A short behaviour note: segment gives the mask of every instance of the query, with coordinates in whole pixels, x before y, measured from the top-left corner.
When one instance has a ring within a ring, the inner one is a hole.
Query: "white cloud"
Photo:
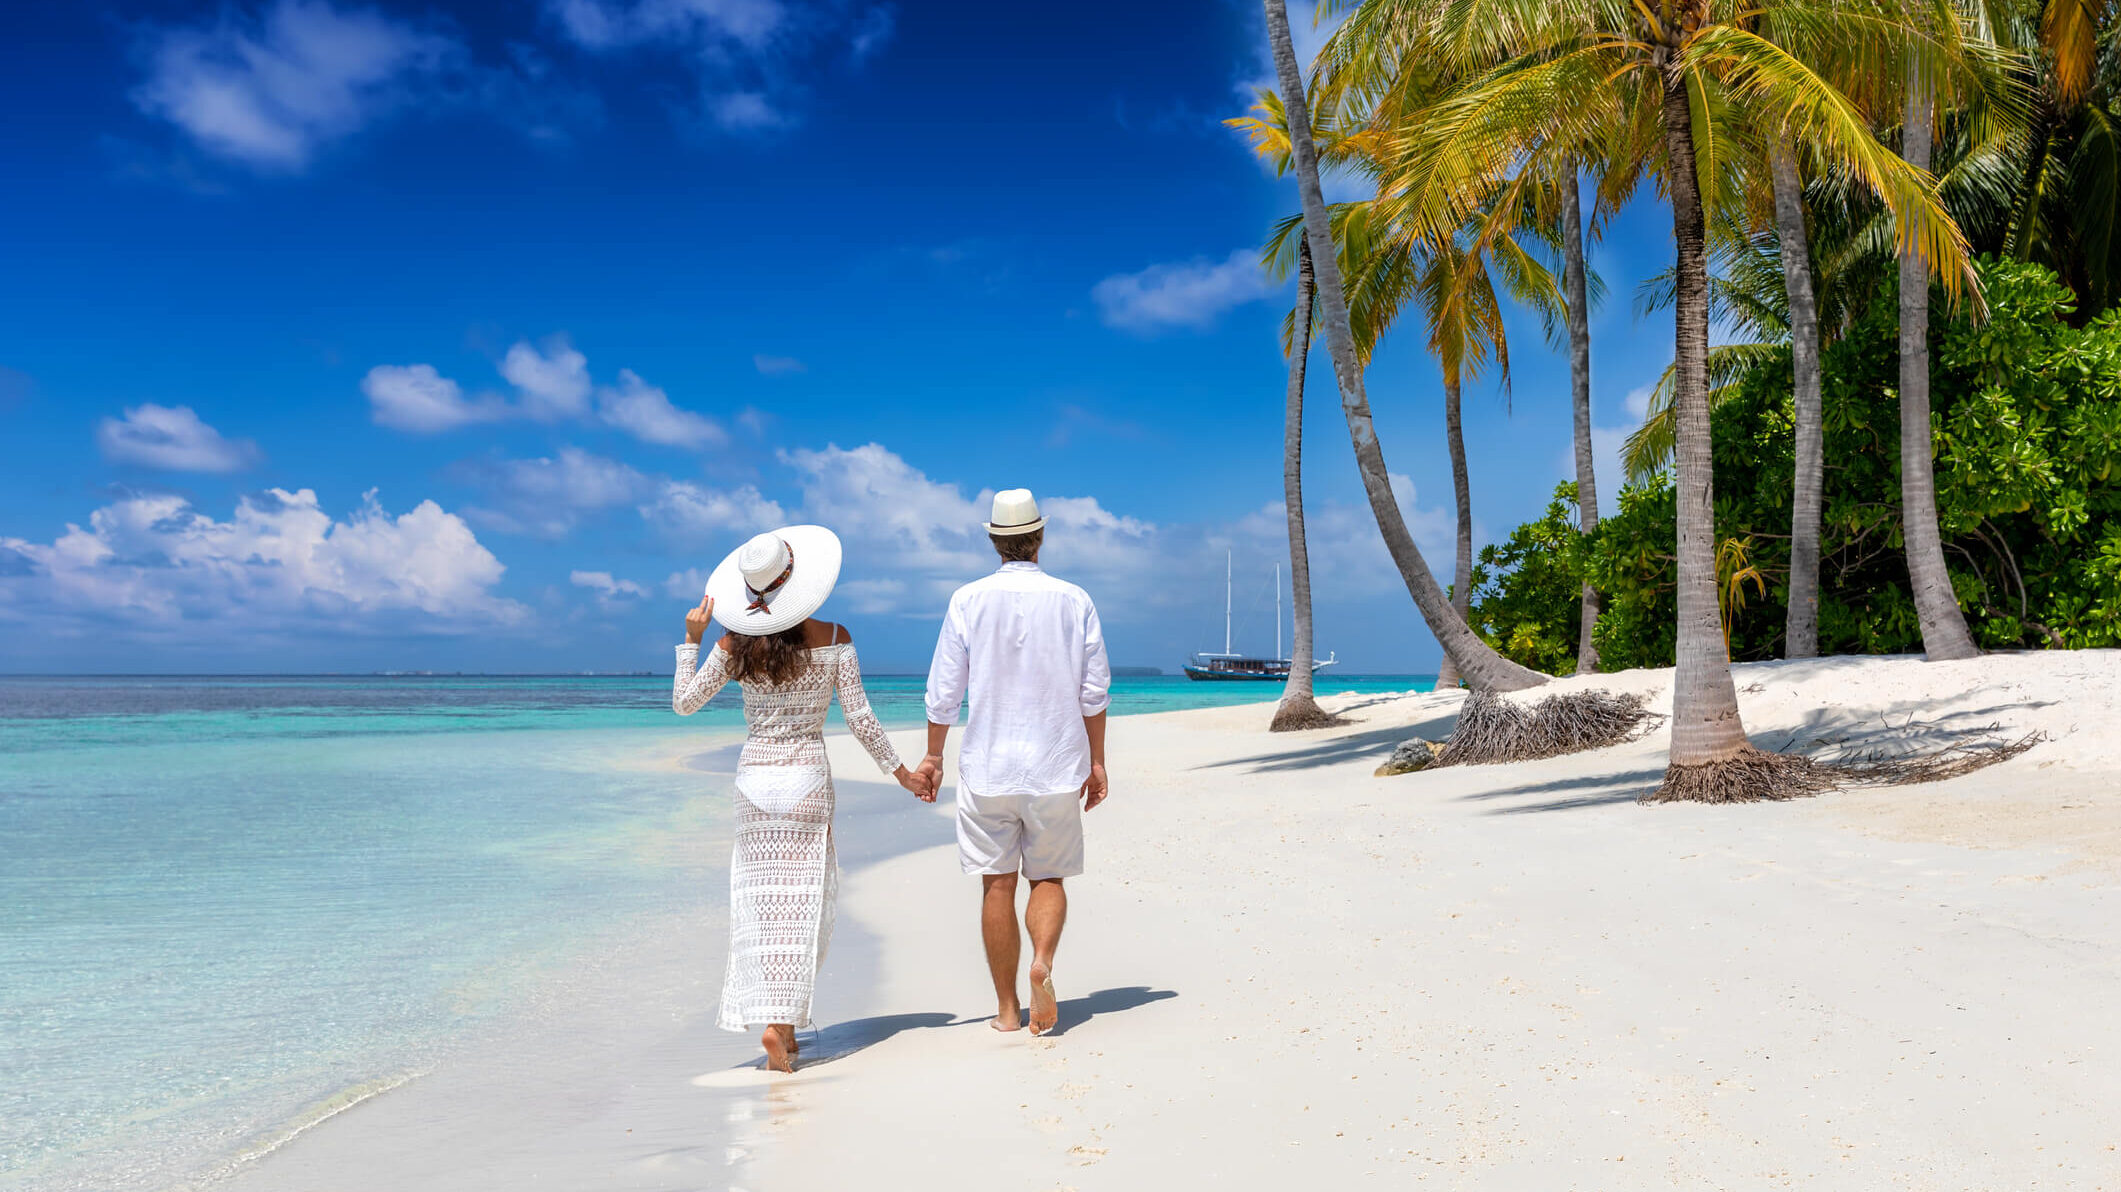
[[[807,372],[807,368],[801,360],[791,357],[755,354],[753,358],[754,366],[760,374],[768,376]]]
[[[557,538],[571,531],[583,514],[628,504],[650,489],[652,482],[631,466],[567,445],[555,456],[476,463],[462,466],[473,482],[493,493],[494,508],[467,509],[464,516],[485,528]]]
[[[604,388],[598,395],[598,411],[605,423],[626,431],[643,441],[662,445],[697,449],[726,442],[727,434],[719,425],[704,416],[675,407],[662,389],[649,385],[631,370],[621,369],[617,386]]]
[[[651,502],[639,507],[642,518],[673,539],[689,542],[736,532],[747,536],[788,522],[788,518],[779,504],[762,496],[756,487],[747,485],[729,491],[714,490],[686,481],[666,481]]]
[[[406,102],[462,54],[459,43],[367,9],[341,9],[325,0],[277,0],[257,22],[225,10],[211,27],[159,29],[143,44],[148,76],[131,94],[140,111],[172,123],[207,152],[265,170],[300,171],[323,144],[346,137]]]
[[[932,480],[879,443],[871,443],[851,450],[832,445],[817,450],[803,449],[784,451],[780,458],[796,472],[801,489],[803,514],[874,550],[901,560],[903,570],[964,574],[992,555],[981,525],[988,510],[981,502],[966,498],[956,486]]]
[[[792,120],[792,101],[827,53],[842,51],[856,62],[876,51],[893,31],[890,11],[882,6],[802,5],[780,0],[546,0],[546,8],[562,35],[584,50],[605,55],[640,50],[673,54],[686,64],[697,82],[698,107],[687,114],[728,132],[745,133],[781,126]]]
[[[337,633],[377,631],[461,633],[517,625],[529,610],[492,592],[505,570],[462,520],[429,500],[394,518],[369,494],[362,507],[341,521],[323,512],[314,491],[273,489],[240,500],[230,521],[216,521],[176,495],[126,497],[92,513],[87,528],[72,525],[50,544],[0,537],[0,549],[20,560],[0,576],[0,610],[18,616],[34,609],[99,633],[106,627],[168,631],[305,629]]]
[[[362,390],[371,403],[373,420],[380,425],[420,433],[436,433],[476,423],[496,421],[508,416],[506,405],[490,396],[468,401],[455,381],[441,376],[430,364],[402,366],[384,365],[373,367],[362,381]]]
[[[593,387],[585,356],[557,335],[541,350],[524,341],[512,345],[497,368],[516,391],[514,402],[490,393],[467,399],[458,383],[427,364],[376,366],[361,383],[378,424],[417,433],[439,433],[472,424],[526,418],[548,422],[563,420],[595,421],[654,444],[695,449],[726,443],[727,433],[718,422],[673,404],[664,390],[651,385],[631,370],[620,369],[617,384],[595,389],[595,409],[589,403]]]
[[[1096,283],[1091,292],[1103,322],[1110,326],[1143,334],[1175,327],[1207,328],[1226,310],[1267,297],[1279,289],[1260,267],[1257,250],[1240,248],[1218,263],[1202,257],[1187,263],[1160,263],[1135,273],[1111,275]]]
[[[232,441],[201,420],[189,406],[168,407],[147,403],[126,409],[123,419],[104,417],[98,425],[96,437],[104,456],[113,461],[172,471],[223,473],[243,470],[259,458],[257,446],[249,440]]]
[[[646,597],[647,591],[640,585],[630,580],[616,579],[610,571],[572,570],[570,574],[570,582],[575,586],[589,589],[597,593],[600,603],[606,604],[619,599]]]
[[[1637,387],[1629,391],[1622,400],[1624,408],[1637,425],[1648,417],[1650,399],[1655,389],[1654,383]]]
[[[706,582],[712,573],[709,569],[696,567],[673,572],[664,582],[664,590],[670,597],[697,601],[703,595]]]
[[[763,130],[787,123],[787,117],[771,105],[764,93],[753,91],[737,91],[711,97],[706,102],[706,109],[716,124],[726,130],[739,132]]]
[[[563,337],[555,337],[542,352],[525,341],[512,345],[500,365],[501,375],[519,391],[521,407],[526,415],[544,422],[580,416],[587,412],[592,387],[584,355],[571,347]]]

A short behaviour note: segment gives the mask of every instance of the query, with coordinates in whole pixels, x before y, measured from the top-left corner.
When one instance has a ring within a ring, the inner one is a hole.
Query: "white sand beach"
[[[1460,694],[1338,698],[1350,726],[1304,734],[1268,735],[1263,706],[1118,718],[1110,729],[1114,797],[1089,818],[1091,873],[1070,885],[1072,911],[1057,970],[1063,1029],[1044,1039],[996,1033],[976,929],[976,888],[942,844],[849,872],[839,909],[843,927],[866,939],[858,989],[837,957],[820,984],[824,1030],[793,1077],[758,1072],[708,1035],[712,1004],[666,1029],[667,1047],[616,1052],[599,1082],[625,1092],[531,1113],[543,1142],[495,1145],[523,1133],[521,1104],[455,1104],[446,1133],[387,1110],[397,1091],[341,1114],[238,1177],[252,1188],[723,1187],[790,1192],[854,1187],[1004,1190],[1410,1186],[1473,1188],[2121,1188],[2121,735],[2121,652],[2014,654],[1935,666],[1907,657],[1738,666],[1748,730],[1770,748],[1847,738],[1867,749],[1981,729],[2051,738],[2018,759],[1939,784],[1731,807],[1636,805],[1663,769],[1663,732],[1612,749],[1534,763],[1372,776],[1396,741],[1447,734]],[[1670,672],[1634,672],[1550,685],[1638,690],[1668,704]],[[562,1140],[568,1159],[553,1167],[501,1159]],[[836,771],[860,776],[866,763],[851,739],[832,740]],[[671,1152],[691,1116],[716,1148]],[[389,1182],[364,1177],[360,1155],[388,1152]],[[448,1158],[484,1132],[479,1151],[508,1170]]]

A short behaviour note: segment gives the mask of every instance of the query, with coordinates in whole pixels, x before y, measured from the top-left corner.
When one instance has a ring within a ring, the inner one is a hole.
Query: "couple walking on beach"
[[[926,757],[906,768],[868,705],[851,636],[844,627],[814,618],[838,579],[842,552],[838,537],[822,526],[792,526],[754,537],[725,559],[712,574],[678,648],[672,707],[680,716],[694,713],[731,680],[741,685],[748,733],[735,780],[735,837],[731,867],[729,955],[718,1021],[727,1030],[758,1028],[770,1067],[792,1072],[799,1028],[809,1026],[815,979],[832,931],[837,878],[833,833],[834,791],[821,733],[835,692],[848,727],[882,769],[923,802],[934,803],[942,784],[946,739],[969,695],[970,721],[960,750],[956,816],[961,867],[982,880],[981,933],[999,1007],[991,1026],[1013,1032],[1026,1024],[1017,988],[1022,936],[1015,911],[1019,877],[1031,885],[1023,924],[1031,939],[1029,1030],[1051,1031],[1059,1016],[1051,971],[1068,909],[1063,882],[1085,868],[1081,814],[1105,799],[1104,736],[1110,672],[1096,609],[1084,590],[1044,573],[1038,562],[1046,525],[1029,490],[997,493],[986,530],[1002,563],[996,572],[956,590],[946,611],[928,677]],[[725,631],[704,661],[698,655],[711,620]]]

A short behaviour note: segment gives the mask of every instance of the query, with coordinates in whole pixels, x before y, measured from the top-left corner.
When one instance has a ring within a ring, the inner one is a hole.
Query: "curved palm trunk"
[[[1562,220],[1566,314],[1569,344],[1579,528],[1587,537],[1597,529],[1598,503],[1591,429],[1590,371],[1586,268],[1584,256],[1578,178],[1572,167],[1566,181]],[[1582,588],[1580,633],[1577,672],[1587,674],[1599,671],[1599,658],[1593,634],[1601,611],[1601,595],[1588,580]]]
[[[1818,650],[1817,629],[1821,509],[1823,498],[1823,427],[1818,322],[1799,172],[1790,144],[1783,138],[1770,147],[1770,165],[1779,244],[1789,306],[1793,367],[1794,449],[1795,457],[1785,657],[1794,659],[1816,657]]]
[[[1461,380],[1454,372],[1445,375],[1445,410],[1447,441],[1452,468],[1456,511],[1456,540],[1451,604],[1461,618],[1469,621],[1472,555],[1472,525],[1469,476],[1462,431]],[[1438,690],[1460,686],[1461,677],[1451,659],[1447,655],[1439,667]]]
[[[1477,637],[1451,607],[1409,532],[1391,487],[1365,391],[1318,173],[1316,150],[1309,134],[1311,119],[1283,0],[1263,0],[1266,23],[1286,111],[1308,241],[1312,246],[1327,340],[1361,477],[1385,543],[1423,617],[1445,651],[1475,688],[1499,691],[1517,690],[1544,682],[1546,678],[1501,656]]]
[[[1314,295],[1314,272],[1307,241],[1298,242],[1298,283],[1285,405],[1284,485],[1293,595],[1294,639],[1288,680],[1269,727],[1276,731],[1322,726],[1332,721],[1316,704],[1313,687],[1313,634],[1310,581],[1301,484],[1301,458],[1304,390]]]
[[[1929,393],[1928,306],[1929,270],[1909,247],[1900,258],[1900,320],[1899,335],[1903,532],[1905,552],[1926,655],[1931,662],[1968,658],[1979,655],[1951,587],[1937,519]],[[1932,113],[1930,100],[1911,75],[1904,126],[1903,157],[1918,169],[1929,169]]]
[[[1662,115],[1676,251],[1675,381],[1671,406],[1676,429],[1677,583],[1676,666],[1668,786],[1677,768],[1712,764],[1738,757],[1750,748],[1741,721],[1720,617],[1714,543],[1713,464],[1707,391],[1708,305],[1706,240],[1686,82],[1674,71],[1665,77]]]

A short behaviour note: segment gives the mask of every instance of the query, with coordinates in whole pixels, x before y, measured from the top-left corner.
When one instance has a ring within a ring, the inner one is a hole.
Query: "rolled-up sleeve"
[[[969,647],[957,601],[953,600],[944,617],[928,676],[925,697],[927,719],[933,724],[956,725],[966,693],[969,670]]]
[[[1083,655],[1083,671],[1080,694],[1080,706],[1083,717],[1094,716],[1107,710],[1110,700],[1109,692],[1111,673],[1099,618],[1093,603],[1084,599]]]

